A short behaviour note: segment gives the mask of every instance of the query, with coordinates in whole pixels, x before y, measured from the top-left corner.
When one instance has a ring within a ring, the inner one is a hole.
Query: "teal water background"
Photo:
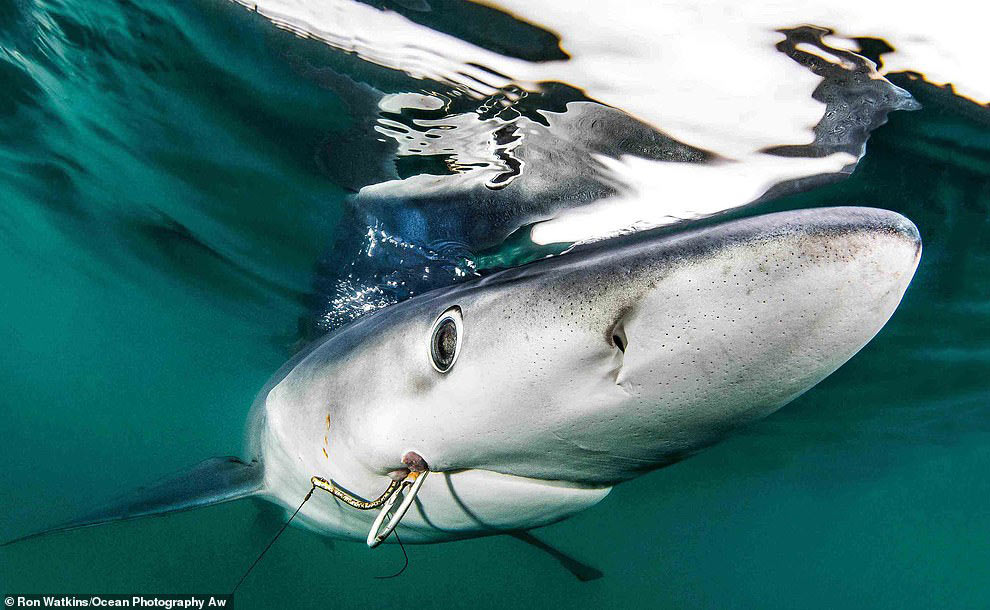
[[[298,71],[296,56],[314,51],[231,3],[96,3],[0,1],[0,343],[4,349],[0,371],[0,539],[72,517],[96,502],[213,455],[240,453],[246,409],[265,380],[290,356],[310,307],[314,265],[340,233],[355,229],[345,214],[344,191],[322,175],[312,153],[328,133],[348,123],[341,99]],[[990,133],[986,111],[907,77],[896,79],[925,105],[922,111],[896,114],[869,141],[868,152],[851,179],[747,210],[746,214],[793,207],[854,204],[896,209],[917,223],[926,246],[921,266],[902,306],[876,340],[823,384],[775,415],[697,457],[617,487],[602,504],[541,532],[542,537],[605,571],[603,580],[579,584],[551,559],[507,537],[408,548],[412,565],[400,580],[374,580],[402,565],[400,550],[327,540],[290,528],[238,593],[239,608],[366,606],[473,607],[561,606],[704,607],[990,607]],[[55,535],[0,550],[0,593],[221,592],[229,590],[277,527],[277,520],[250,500],[187,513]]]

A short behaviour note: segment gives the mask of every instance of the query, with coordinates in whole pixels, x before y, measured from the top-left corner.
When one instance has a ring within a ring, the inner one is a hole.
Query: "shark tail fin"
[[[256,461],[246,463],[235,457],[227,456],[208,459],[183,472],[138,489],[117,501],[81,517],[45,530],[0,543],[0,547],[9,545],[44,535],[114,522],[164,514],[213,505],[257,494],[263,487],[263,467]]]

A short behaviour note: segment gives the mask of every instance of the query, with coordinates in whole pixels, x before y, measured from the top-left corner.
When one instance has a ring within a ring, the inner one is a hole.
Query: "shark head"
[[[764,215],[675,234],[644,234],[610,240],[568,254],[423,295],[365,317],[330,335],[287,366],[259,399],[254,447],[265,462],[268,493],[288,506],[297,503],[313,474],[331,479],[366,497],[377,495],[388,474],[408,467],[407,453],[420,457],[433,473],[402,526],[409,540],[429,541],[546,524],[599,501],[614,484],[677,461],[712,444],[740,426],[770,414],[818,383],[861,349],[884,326],[903,296],[920,258],[920,239],[914,224],[896,213],[866,208],[828,208]],[[330,499],[303,516],[312,527],[339,535],[363,537],[370,518]]]

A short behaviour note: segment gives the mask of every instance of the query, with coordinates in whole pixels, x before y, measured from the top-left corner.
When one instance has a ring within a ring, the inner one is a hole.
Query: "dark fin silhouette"
[[[254,498],[249,501],[254,513],[250,526],[244,528],[243,532],[247,539],[246,545],[250,548],[256,547],[261,548],[269,542],[273,532],[277,531],[286,520],[286,513],[284,508],[276,504],[260,498]]]
[[[528,532],[522,531],[509,533],[509,535],[538,549],[547,553],[555,559],[566,569],[574,575],[580,582],[586,582],[598,579],[602,577],[603,573],[599,570],[589,565],[585,564],[537,538]]]
[[[48,534],[143,517],[159,515],[213,505],[253,495],[259,491],[262,485],[263,469],[259,462],[245,463],[234,457],[216,457],[204,461],[186,471],[139,489],[115,502],[79,518],[45,530],[0,543],[0,547]]]

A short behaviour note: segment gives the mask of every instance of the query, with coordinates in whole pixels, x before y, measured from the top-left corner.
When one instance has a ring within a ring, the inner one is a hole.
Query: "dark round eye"
[[[433,327],[430,343],[430,355],[434,368],[441,373],[446,373],[452,368],[457,357],[460,343],[461,322],[459,308],[451,308],[439,317]]]

